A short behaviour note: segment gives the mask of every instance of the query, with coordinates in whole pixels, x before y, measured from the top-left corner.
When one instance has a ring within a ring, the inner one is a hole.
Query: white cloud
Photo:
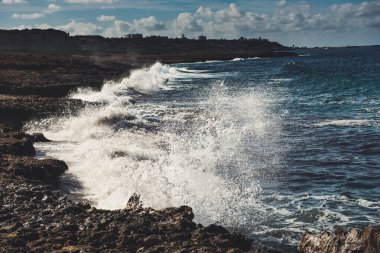
[[[203,31],[203,27],[202,20],[200,19],[188,12],[183,12],[185,13],[180,13],[176,19],[172,22],[172,25],[173,31],[177,31],[179,33],[192,32],[190,33],[197,32],[201,32]]]
[[[128,23],[124,21],[120,20],[115,20],[114,23],[115,26],[118,31],[128,31],[130,29],[131,25]]]
[[[43,24],[37,25],[34,27],[41,29],[54,29],[66,31],[72,35],[94,35],[99,33],[101,28],[92,23],[88,23],[78,22],[76,20],[72,20],[68,23],[63,25],[53,26],[45,23]],[[18,29],[23,28],[31,28],[28,26],[19,26]]]
[[[38,19],[44,17],[46,13],[47,14],[54,13],[60,10],[60,6],[59,6],[55,4],[49,4],[46,9],[41,12],[29,13],[22,13],[20,14],[16,13],[11,16],[14,18],[27,20],[25,19]]]
[[[115,16],[111,16],[101,15],[102,16],[98,16],[97,19],[99,22],[110,22],[115,20],[116,18]]]
[[[55,4],[49,4],[47,9],[46,11],[47,13],[51,13],[58,12],[60,10],[60,6],[59,6]]]
[[[139,30],[156,31],[163,30],[166,28],[164,23],[163,22],[159,22],[154,16],[150,16],[150,17],[139,19],[141,20],[134,20],[134,28],[135,30]]]
[[[312,7],[306,2],[290,3],[285,0],[281,0],[277,2],[277,10],[271,15],[240,10],[237,5],[233,3],[226,7],[218,10],[213,10],[208,7],[199,7],[195,13],[184,12],[179,15],[169,28],[177,34],[184,33],[189,33],[190,37],[196,35],[202,32],[212,37],[236,38],[241,35],[251,37],[259,35],[277,34],[304,31],[302,32],[319,31],[337,31],[369,27],[380,29],[380,0],[358,4],[349,4],[333,5],[330,12],[319,13],[313,11]]]
[[[332,14],[335,18],[336,26],[342,29],[357,28],[362,28],[367,27],[374,28],[378,30],[380,29],[380,0],[376,1],[366,2],[356,5],[348,3],[344,4],[339,4],[341,5],[336,4],[331,7]]]
[[[94,24],[92,23],[88,23],[78,22],[74,20],[73,20],[68,23],[69,24],[59,26],[51,27],[53,28],[66,31],[73,35],[91,35],[98,34],[100,30],[100,28]]]
[[[293,39],[301,34],[303,38],[318,38],[318,34],[324,36],[328,33],[337,35],[340,31],[350,34],[360,30],[370,29],[378,33],[380,29],[380,0],[364,2],[357,4],[348,3],[331,5],[329,9],[320,13],[305,1],[294,3],[284,0],[280,0],[273,4],[276,8],[272,14],[241,10],[238,5],[233,3],[223,8],[215,9],[205,6],[201,6],[194,12],[181,12],[176,18],[168,20],[158,20],[154,15],[131,21],[119,20],[114,16],[101,15],[96,18],[98,22],[108,22],[104,28],[94,25],[96,24],[72,21],[67,24],[53,28],[65,30],[73,34],[99,34],[109,37],[122,37],[129,33],[142,33],[146,35],[160,34],[174,37],[179,36],[183,33],[188,37],[193,37],[203,34],[209,37],[216,38],[260,37],[259,36],[278,39],[284,37]],[[36,18],[50,11],[58,11],[60,6],[55,7],[48,7],[45,12],[28,14],[14,14],[14,18]],[[96,3],[101,4],[114,2],[118,0],[64,0],[79,3]]]
[[[138,20],[134,20],[132,24],[126,21],[120,20],[114,20],[112,26],[107,28],[103,31],[103,35],[107,37],[122,37],[129,33],[142,33],[146,35],[150,35],[160,33],[165,33],[167,32],[165,23],[157,20],[155,16],[149,16],[151,17],[143,18]]]
[[[2,0],[3,5],[4,4],[8,4],[10,5],[13,4],[17,4],[26,3],[26,1],[24,0]]]
[[[112,26],[107,28],[103,31],[103,35],[107,37],[122,37],[131,30],[132,25],[125,21],[119,20],[115,20],[112,25]]]
[[[116,2],[113,0],[67,0],[65,1],[69,3],[82,4],[110,4]]]
[[[27,20],[27,19],[31,20],[29,19],[35,19],[42,18],[44,15],[44,13],[31,13],[27,14],[24,13],[20,14],[13,14],[12,17],[15,18]]]
[[[202,34],[216,38],[236,38],[242,36],[249,37],[268,36],[266,37],[274,36],[278,37],[301,32],[306,33],[315,34],[319,32],[323,33],[327,31],[334,32],[345,30],[356,29],[359,27],[380,29],[380,0],[358,4],[344,4],[331,6],[330,11],[322,13],[315,12],[310,5],[306,2],[291,3],[284,0],[280,0],[276,4],[277,7],[273,14],[267,14],[240,10],[238,5],[233,3],[223,8],[214,10],[209,7],[201,6],[193,13],[189,12],[180,13],[175,19],[171,20],[162,21],[153,16],[135,20],[131,23],[120,20],[115,20],[111,27],[106,28],[102,34],[106,36],[123,36],[127,33],[142,33],[146,35],[157,34],[173,36],[179,36],[183,33],[189,37],[193,37]]]

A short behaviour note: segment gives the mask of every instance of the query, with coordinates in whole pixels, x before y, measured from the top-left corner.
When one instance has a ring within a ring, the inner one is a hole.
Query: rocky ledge
[[[203,226],[193,221],[194,215],[191,208],[186,206],[167,208],[160,210],[155,210],[151,208],[143,208],[138,195],[133,195],[128,204],[124,209],[112,211],[96,209],[86,202],[72,201],[60,187],[61,176],[68,170],[68,166],[63,162],[52,158],[40,159],[35,158],[36,152],[33,142],[49,142],[41,133],[28,134],[20,130],[22,126],[26,121],[39,118],[51,114],[74,113],[85,104],[79,100],[47,97],[43,94],[35,95],[18,95],[0,94],[0,251],[5,253],[20,252],[246,252],[251,250],[252,240],[240,235],[232,234],[222,227],[215,225]],[[265,249],[259,252],[270,252]]]
[[[353,228],[348,231],[341,229],[336,229],[333,234],[325,230],[319,234],[313,233],[308,231],[304,233],[301,239],[298,244],[298,252],[303,253],[380,253],[380,225],[376,226],[369,226],[361,230],[358,230]]]
[[[0,252],[8,253],[17,252],[262,252],[279,252],[274,250],[263,249],[255,251],[251,251],[253,241],[241,235],[232,234],[222,227],[215,225],[204,226],[194,223],[192,209],[186,206],[156,210],[149,208],[143,208],[138,195],[133,195],[124,209],[112,211],[95,209],[89,203],[70,200],[60,187],[61,177],[69,167],[62,161],[50,158],[41,160],[35,158],[36,151],[32,143],[49,141],[41,134],[28,134],[19,130],[26,121],[51,114],[74,113],[85,105],[82,101],[64,98],[72,89],[85,84],[94,88],[99,88],[105,79],[120,76],[129,71],[131,65],[124,63],[120,57],[111,64],[105,61],[111,56],[88,63],[89,56],[77,56],[73,57],[15,54],[0,55],[0,115]],[[334,233],[323,232],[319,234],[306,232],[298,244],[298,251],[305,253],[324,252],[343,253],[380,253],[380,225],[359,231],[354,229],[349,232],[338,230]],[[106,118],[102,123],[106,124],[110,119]]]
[[[162,210],[156,210],[149,208],[142,208],[138,195],[133,195],[125,209],[113,211],[96,209],[86,202],[74,202],[68,199],[59,187],[60,176],[69,168],[63,161],[52,159],[35,159],[35,150],[32,144],[37,141],[49,141],[40,134],[31,135],[8,128],[0,131],[0,240],[0,252],[100,252],[107,250],[114,250],[109,252],[161,252],[165,251],[192,252],[244,252],[250,250],[252,241],[241,235],[232,234],[222,227],[214,225],[204,226],[193,222],[194,215],[190,207],[167,208]]]

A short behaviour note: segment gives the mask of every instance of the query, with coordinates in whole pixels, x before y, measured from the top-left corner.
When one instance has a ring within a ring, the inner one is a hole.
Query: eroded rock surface
[[[246,252],[251,249],[252,241],[241,235],[232,234],[222,227],[215,225],[203,226],[193,222],[194,215],[191,208],[186,206],[156,210],[149,208],[143,208],[138,195],[134,193],[125,209],[112,211],[96,209],[86,202],[74,202],[67,198],[65,194],[59,189],[59,178],[68,168],[64,162],[54,159],[36,159],[33,143],[37,141],[49,141],[41,134],[30,134],[4,126],[0,132],[0,252],[8,253],[17,252],[142,252]]]
[[[327,231],[324,231],[319,234],[317,234],[310,232],[305,232],[302,237],[298,244],[298,251],[301,253],[380,253],[380,224],[375,226],[368,226],[362,230],[352,229],[348,232],[341,229],[338,229],[331,233]]]
[[[32,181],[20,177],[11,171],[2,171],[0,173],[1,186],[0,191],[0,252],[50,252],[54,251],[63,252],[101,252],[112,249],[116,252],[162,252],[166,251],[191,252],[241,252],[250,250],[251,241],[243,236],[230,234],[227,230],[219,226],[213,225],[204,227],[191,221],[194,216],[191,208],[186,206],[156,210],[149,208],[143,208],[139,205],[128,205],[126,209],[113,211],[99,210],[84,202],[74,203],[63,196],[61,192],[53,187],[38,181]]]

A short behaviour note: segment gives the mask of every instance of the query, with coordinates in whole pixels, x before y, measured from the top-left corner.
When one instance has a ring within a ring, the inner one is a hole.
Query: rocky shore
[[[380,225],[376,225],[374,226],[369,226],[361,230],[353,228],[348,231],[341,229],[337,229],[332,233],[328,231],[323,231],[319,234],[310,232],[305,232],[300,240],[298,244],[298,252],[303,253],[380,253]]]
[[[69,168],[64,162],[52,158],[40,159],[35,158],[36,151],[32,143],[49,141],[40,133],[28,134],[20,130],[26,121],[54,114],[74,113],[85,105],[82,101],[64,97],[73,89],[82,85],[82,81],[92,88],[99,88],[105,79],[123,75],[130,70],[130,65],[114,63],[110,65],[88,62],[87,66],[80,60],[72,65],[65,63],[78,61],[78,57],[71,58],[54,56],[1,54],[0,85],[1,89],[0,102],[0,252],[142,252],[247,252],[251,250],[252,240],[243,236],[229,233],[225,228],[215,225],[204,226],[193,222],[194,215],[191,208],[186,206],[161,209],[142,208],[138,195],[132,196],[127,206],[121,210],[112,211],[95,209],[89,203],[70,200],[60,186],[61,177]],[[264,249],[259,252],[270,252]],[[12,58],[12,64],[8,64]]]
[[[0,252],[162,252],[280,252],[268,249],[252,250],[253,240],[240,235],[232,234],[222,227],[215,225],[204,226],[193,222],[194,215],[191,208],[186,206],[166,208],[161,210],[143,208],[138,195],[133,195],[124,209],[112,211],[96,209],[86,202],[71,200],[60,186],[62,176],[69,168],[64,162],[52,158],[40,159],[35,158],[36,151],[32,143],[49,141],[40,133],[28,134],[22,131],[23,124],[29,120],[41,118],[53,114],[72,114],[87,105],[83,101],[67,98],[68,93],[80,86],[88,86],[98,90],[106,79],[116,79],[125,76],[133,67],[137,67],[135,62],[126,60],[123,56],[113,56],[97,57],[93,55],[72,55],[15,53],[3,52],[0,56]],[[367,227],[364,231],[353,230],[346,232],[340,229],[334,233],[323,232],[319,234],[305,232],[298,245],[298,251],[307,253],[322,252],[357,252],[380,252],[380,226]]]

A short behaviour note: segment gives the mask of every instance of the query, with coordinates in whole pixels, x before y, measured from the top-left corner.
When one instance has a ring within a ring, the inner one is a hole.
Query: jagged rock
[[[325,231],[321,232],[320,234],[316,234],[308,231],[304,233],[301,239],[298,244],[298,251],[301,253],[367,253],[380,253],[380,225],[366,227],[362,230],[352,229],[348,232],[341,229],[337,229],[332,233]]]
[[[34,133],[30,136],[32,136],[32,141],[35,142],[50,142],[50,140],[45,137],[42,133]]]
[[[126,208],[129,209],[134,210],[138,210],[142,208],[142,203],[140,199],[140,195],[136,193],[133,193],[131,197],[129,199],[127,203],[127,204]]]

